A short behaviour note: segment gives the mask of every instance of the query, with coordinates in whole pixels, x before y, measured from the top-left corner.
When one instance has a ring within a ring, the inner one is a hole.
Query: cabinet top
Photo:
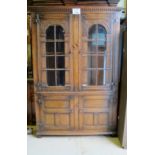
[[[113,5],[116,6],[120,0],[28,0],[28,6],[46,6],[61,5],[95,5],[93,4],[98,5],[104,5],[109,6]]]

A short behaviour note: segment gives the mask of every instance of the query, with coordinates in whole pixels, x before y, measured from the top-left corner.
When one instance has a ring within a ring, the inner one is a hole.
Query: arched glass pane
[[[53,41],[54,37],[54,26],[49,26],[47,30],[46,31],[46,39],[52,39]]]
[[[56,39],[62,39],[63,41],[64,37],[64,31],[62,27],[60,26],[56,26]]]
[[[91,85],[103,85],[104,71],[104,67],[105,63],[104,62],[105,58],[106,42],[106,32],[105,28],[101,25],[100,24],[96,24],[92,26],[91,26],[88,32],[88,51],[90,54],[88,56],[88,84]]]
[[[46,31],[46,39],[48,40],[49,39],[54,40],[54,26],[49,26],[47,30]],[[46,51],[47,55],[50,54],[54,53],[54,49],[55,47],[54,42],[46,42]]]
[[[106,32],[105,28],[101,25],[98,25],[98,51],[101,52],[105,51],[106,47]]]
[[[89,40],[90,38],[88,49],[89,47],[89,51],[96,52],[94,51],[98,52],[96,51],[103,52],[106,48],[106,31],[104,27],[102,25],[96,24],[97,25],[93,25],[89,30],[89,36],[88,34]],[[95,51],[93,50],[96,49]]]
[[[89,39],[94,39],[92,40],[97,39],[97,25],[93,25],[89,30]]]
[[[50,86],[61,86],[65,85],[65,59],[64,52],[65,54],[64,39],[64,31],[62,27],[58,25],[53,25],[55,26],[49,26],[47,30],[46,31],[46,56],[47,80],[47,84]]]

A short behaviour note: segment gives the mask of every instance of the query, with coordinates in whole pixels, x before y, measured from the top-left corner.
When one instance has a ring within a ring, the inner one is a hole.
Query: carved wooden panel
[[[44,96],[44,100],[40,107],[41,112],[40,115],[40,119],[42,124],[43,124],[42,128],[39,129],[41,130],[61,130],[70,130],[74,128],[74,115],[73,102],[71,97],[69,96]]]
[[[111,116],[112,115],[111,110],[109,105],[111,104],[111,99],[110,101],[111,96],[107,97],[109,96],[103,97],[105,96],[84,96],[79,98],[79,119],[80,129],[83,130],[94,130],[99,131],[97,130],[105,131],[103,132],[109,131],[110,128]]]

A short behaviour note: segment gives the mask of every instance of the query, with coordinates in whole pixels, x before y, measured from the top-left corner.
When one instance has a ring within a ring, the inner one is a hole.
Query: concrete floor
[[[118,138],[114,138],[101,136],[57,136],[45,137],[37,138],[31,135],[28,135],[27,142],[27,155],[125,155],[127,154],[127,150],[121,148]]]

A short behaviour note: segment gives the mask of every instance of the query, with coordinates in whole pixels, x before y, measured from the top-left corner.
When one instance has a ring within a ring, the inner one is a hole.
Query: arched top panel
[[[46,39],[50,39],[55,40],[55,39],[60,40],[64,40],[64,30],[62,26],[58,25],[53,25],[49,26],[46,30]]]
[[[103,52],[106,48],[107,33],[107,32],[104,26],[99,24],[95,24],[93,25],[89,28],[88,35],[88,39],[92,41],[91,44],[92,48],[94,47],[95,49],[97,45],[98,47],[102,48]]]

